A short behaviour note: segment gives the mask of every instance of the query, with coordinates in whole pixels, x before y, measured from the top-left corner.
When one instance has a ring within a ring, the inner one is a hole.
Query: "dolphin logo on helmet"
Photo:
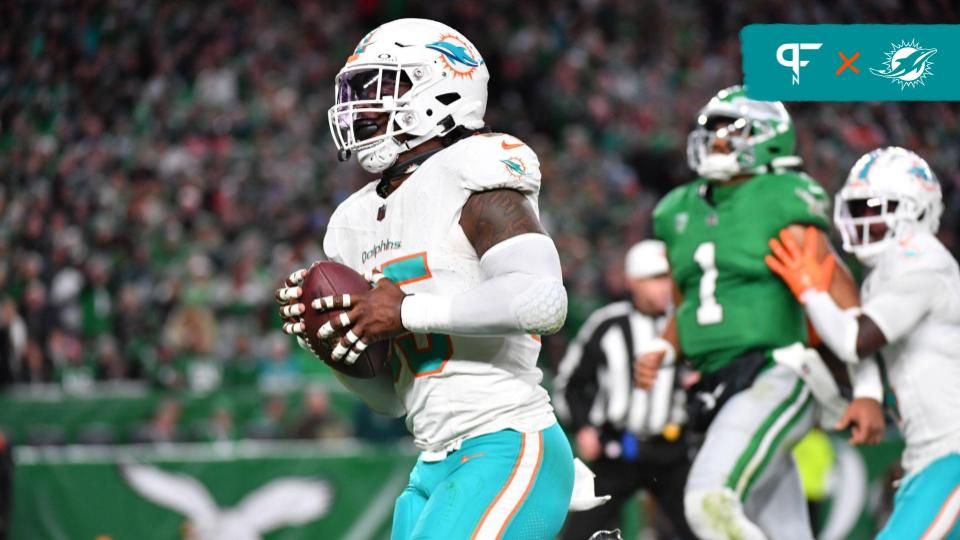
[[[467,49],[465,45],[460,45],[450,41],[444,41],[440,40],[426,45],[427,48],[435,50],[444,55],[446,59],[455,64],[461,64],[470,68],[475,68],[482,64],[481,60],[474,59],[470,52]],[[455,36],[444,36],[444,39],[456,39]]]

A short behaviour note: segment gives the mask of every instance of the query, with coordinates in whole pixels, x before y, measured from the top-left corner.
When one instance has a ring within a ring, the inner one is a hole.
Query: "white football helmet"
[[[336,77],[335,105],[328,111],[329,125],[341,159],[345,159],[355,151],[362,168],[373,173],[381,172],[395,163],[399,155],[433,138],[445,135],[458,126],[473,130],[482,128],[487,99],[488,69],[475,47],[460,33],[446,25],[432,20],[411,18],[392,21],[377,28],[363,38]],[[410,87],[402,93],[401,85]]]
[[[943,209],[941,186],[926,161],[913,152],[899,147],[888,147],[874,150],[860,158],[851,170],[845,184],[836,197],[834,221],[842,236],[844,250],[853,253],[863,262],[868,264],[894,243],[920,230],[936,233]],[[871,234],[871,225],[886,225],[883,234]]]

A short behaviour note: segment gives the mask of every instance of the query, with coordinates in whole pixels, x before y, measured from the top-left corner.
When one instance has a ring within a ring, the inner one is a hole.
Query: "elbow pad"
[[[567,293],[561,281],[550,279],[541,279],[534,282],[512,302],[511,310],[518,322],[520,329],[528,333],[542,335],[547,335],[555,333],[561,329],[565,321],[567,310]]]

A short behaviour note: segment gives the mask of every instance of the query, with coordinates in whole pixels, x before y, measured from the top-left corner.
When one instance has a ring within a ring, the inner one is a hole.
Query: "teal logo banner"
[[[760,100],[806,101],[960,101],[960,25],[813,25],[755,24],[744,27],[740,34],[742,50],[744,79],[748,97]]]

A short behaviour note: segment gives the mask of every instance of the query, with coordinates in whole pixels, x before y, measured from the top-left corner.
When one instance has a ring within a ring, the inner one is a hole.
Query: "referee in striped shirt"
[[[592,314],[580,330],[560,364],[554,384],[554,405],[569,432],[576,434],[575,450],[596,474],[596,493],[613,495],[611,501],[595,509],[570,514],[562,537],[566,540],[583,540],[599,529],[611,529],[619,526],[621,509],[639,489],[646,489],[657,501],[670,522],[657,529],[667,529],[670,533],[659,538],[695,538],[684,520],[683,491],[690,460],[680,425],[683,421],[684,395],[678,386],[675,368],[662,369],[654,387],[647,391],[633,387],[632,365],[642,345],[660,334],[671,302],[672,285],[664,244],[654,239],[638,243],[626,253],[625,270],[632,299],[607,305]]]

